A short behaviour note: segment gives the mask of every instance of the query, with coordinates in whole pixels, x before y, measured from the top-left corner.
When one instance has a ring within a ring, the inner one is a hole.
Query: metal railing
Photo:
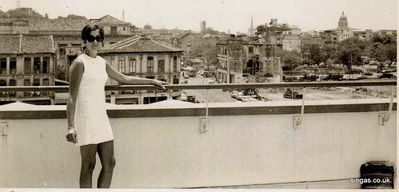
[[[397,80],[380,80],[378,81],[339,81],[317,82],[295,82],[273,83],[257,83],[235,84],[194,84],[192,85],[182,84],[164,85],[169,90],[204,89],[238,89],[261,88],[296,88],[319,87],[346,87],[369,86],[397,86]],[[69,86],[0,86],[0,91],[42,91],[69,92]],[[131,90],[152,90],[157,89],[152,85],[109,85],[105,86],[105,91]]]

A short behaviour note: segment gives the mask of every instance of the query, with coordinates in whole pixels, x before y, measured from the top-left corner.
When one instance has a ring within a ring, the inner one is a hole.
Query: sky
[[[278,23],[286,23],[290,25],[295,25],[304,31],[332,29],[338,27],[338,21],[343,11],[348,19],[350,28],[379,30],[380,29],[397,29],[397,13],[398,5],[397,0],[20,0],[21,7],[30,7],[44,16],[46,12],[51,19],[60,16],[64,17],[70,14],[82,15],[89,19],[99,18],[106,15],[110,15],[118,19],[122,20],[122,13],[125,9],[125,20],[138,27],[142,28],[146,23],[157,29],[162,28],[171,29],[176,28],[196,31],[200,31],[200,21],[205,20],[207,26],[219,31],[234,33],[240,32],[247,33],[252,17],[255,27],[262,24],[268,23],[273,18],[278,19]],[[1,0],[0,6],[0,10],[5,11],[17,8],[17,0]]]

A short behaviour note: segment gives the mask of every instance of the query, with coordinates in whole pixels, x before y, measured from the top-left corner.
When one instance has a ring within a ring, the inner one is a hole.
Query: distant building
[[[15,19],[4,18],[0,19],[0,34],[28,34],[29,32],[29,21],[25,19]]]
[[[342,14],[339,19],[338,23],[338,27],[334,29],[325,30],[323,35],[325,36],[323,38],[328,41],[331,42],[335,43],[336,42],[340,42],[349,38],[354,37],[354,32],[352,32],[359,29],[350,28],[349,25],[348,20],[343,11]],[[330,37],[327,37],[327,35],[330,35]],[[336,41],[333,39],[336,38]]]
[[[300,29],[296,28],[291,28],[290,30],[284,31],[283,30],[282,46],[283,50],[292,51],[294,50],[299,52],[300,50],[300,45],[301,41],[300,37],[301,33]]]
[[[356,37],[362,40],[371,40],[373,36],[373,31],[370,29],[366,29],[368,30],[359,30],[353,31],[354,37]]]
[[[349,27],[347,18],[344,14],[344,12],[342,12],[342,14],[339,20],[338,24],[338,28],[336,30],[338,34],[338,41],[342,41],[351,37],[353,37],[353,30],[350,28]]]
[[[205,32],[207,28],[206,27],[206,21],[201,21],[200,26],[201,33],[204,33]]]
[[[277,75],[281,74],[281,65],[280,58],[274,56],[273,52],[276,45],[265,42],[261,42],[258,40],[249,39],[243,36],[235,36],[233,35],[229,38],[221,40],[217,43],[218,51],[217,81],[221,83],[245,83],[245,77],[259,73],[263,73],[273,75]]]
[[[173,46],[181,49],[184,51],[183,60],[186,60],[186,57],[191,54],[191,49],[193,44],[201,39],[202,35],[200,33],[190,32],[192,31],[188,31],[186,32],[181,34],[177,36],[172,38],[172,44]]]
[[[49,35],[41,36],[21,35],[0,35],[0,45],[8,45],[6,46],[0,46],[0,86],[50,86],[55,84],[55,68],[56,58],[53,36]],[[51,104],[54,100],[54,94],[45,92],[0,92],[0,102],[2,104],[15,101],[21,101],[36,104]]]
[[[104,27],[104,31],[107,36],[108,34],[108,37],[112,36],[125,35],[130,35],[134,34],[131,32],[134,30],[133,26],[129,23],[122,21],[119,20],[109,15],[107,15],[97,19],[91,19],[90,22],[93,23],[100,25]]]
[[[270,25],[274,27],[277,27],[278,25],[278,19],[274,18],[272,19],[271,20]]]
[[[99,54],[105,58],[113,67],[122,73],[135,76],[165,81],[171,84],[179,84],[180,74],[180,66],[182,50],[162,43],[145,36],[138,37],[134,36],[120,41],[104,48],[100,50]],[[149,91],[130,92],[128,91],[120,91],[111,96],[115,98],[115,103],[144,104],[150,103],[168,98],[170,96],[166,93],[156,93]],[[111,79],[110,79],[107,84],[112,85],[118,85],[119,83]],[[181,93],[177,92],[173,92],[171,97],[176,97]]]
[[[382,36],[391,35],[392,35],[396,36],[397,34],[397,30],[379,30],[377,31],[376,32],[376,33]]]

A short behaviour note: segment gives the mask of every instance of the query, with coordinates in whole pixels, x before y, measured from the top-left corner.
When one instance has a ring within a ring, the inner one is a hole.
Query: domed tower
[[[348,22],[347,18],[344,14],[344,11],[343,11],[338,23],[338,28],[342,29],[343,28],[348,28],[349,26],[348,27]]]

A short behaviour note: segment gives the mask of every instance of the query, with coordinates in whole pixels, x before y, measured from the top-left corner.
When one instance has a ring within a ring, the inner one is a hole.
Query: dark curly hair
[[[104,40],[104,30],[102,26],[95,24],[87,24],[82,30],[81,34],[81,38],[84,42],[88,41],[86,40],[92,35],[90,34],[92,31],[99,30],[100,37],[101,36]],[[103,47],[104,46],[104,42],[102,42]]]

